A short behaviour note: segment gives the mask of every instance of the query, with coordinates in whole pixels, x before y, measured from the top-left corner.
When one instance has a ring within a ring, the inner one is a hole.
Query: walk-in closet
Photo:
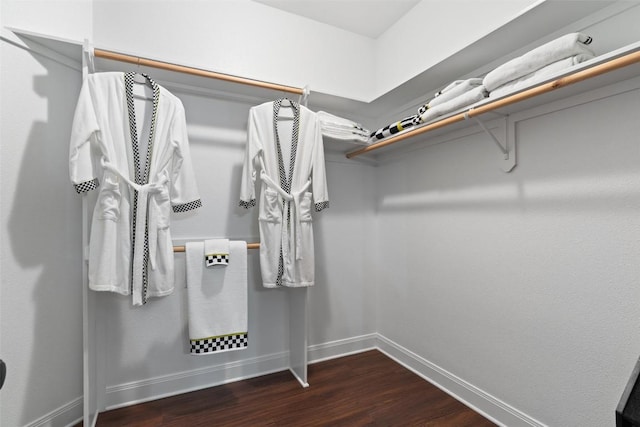
[[[194,1],[0,0],[0,426],[12,427],[120,425],[371,425],[619,427],[638,425],[640,326],[640,2],[633,0],[236,0]]]

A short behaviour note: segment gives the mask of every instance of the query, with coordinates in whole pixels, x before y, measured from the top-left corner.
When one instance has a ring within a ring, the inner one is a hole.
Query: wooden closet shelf
[[[565,87],[640,62],[640,50],[628,53],[577,71],[573,73],[533,87],[478,106],[445,118],[410,130],[387,139],[347,153],[346,157],[350,159],[363,154],[371,152],[419,135],[489,112]]]

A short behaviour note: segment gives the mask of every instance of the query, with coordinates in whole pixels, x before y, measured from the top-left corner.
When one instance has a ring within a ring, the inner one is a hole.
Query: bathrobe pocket
[[[265,189],[264,194],[264,198],[263,203],[260,204],[259,220],[268,222],[277,223],[282,223],[282,212],[281,203],[277,192],[273,190],[269,189]]]
[[[301,200],[300,205],[300,211],[299,213],[301,222],[308,222],[312,221],[312,192],[305,192]]]
[[[118,177],[106,176],[102,185],[97,201],[98,219],[117,221],[120,215],[121,191],[119,187]]]
[[[170,223],[170,216],[171,206],[169,193],[166,187],[156,194],[152,194],[150,198],[149,215],[156,215],[158,229],[165,229],[169,227]]]
[[[171,292],[173,288],[174,266],[174,260],[170,229],[170,219],[171,203],[168,188],[164,185],[159,192],[151,194],[149,198],[148,222],[149,230],[149,255],[151,259],[151,269],[153,272],[155,286],[148,289],[148,296],[160,296],[165,295]]]

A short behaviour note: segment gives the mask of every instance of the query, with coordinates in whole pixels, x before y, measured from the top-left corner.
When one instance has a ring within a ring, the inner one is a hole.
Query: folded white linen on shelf
[[[322,126],[327,127],[333,128],[337,128],[354,129],[361,132],[368,133],[368,132],[361,124],[348,119],[331,114],[324,111],[318,111],[316,114]]]
[[[585,62],[596,57],[592,54],[579,54],[557,61],[542,68],[517,79],[509,82],[495,89],[489,93],[489,98],[497,98],[532,86],[543,81],[552,76],[570,68],[575,65]]]
[[[437,93],[435,97],[427,103],[430,108],[434,107],[459,96],[460,95],[473,89],[478,86],[482,85],[483,78],[471,78],[464,80],[457,80],[451,83],[446,87]]]
[[[488,96],[488,93],[484,86],[478,86],[468,91],[463,93],[457,97],[431,108],[428,108],[424,113],[420,115],[420,122],[424,123],[434,119],[440,116],[473,104],[484,99]]]
[[[368,141],[370,132],[360,124],[351,120],[328,113],[324,111],[318,111],[316,114],[320,122],[321,127],[321,131],[323,135],[338,139],[363,141],[364,142]]]
[[[345,140],[349,140],[367,142],[369,139],[369,135],[364,135],[364,134],[347,131],[339,130],[323,130],[322,133],[324,135],[336,139]]]
[[[581,54],[594,54],[587,46],[592,41],[591,37],[581,33],[569,33],[534,49],[497,67],[486,75],[483,80],[484,87],[490,92],[510,81],[514,80],[533,72],[545,66],[565,58]]]
[[[458,95],[432,107],[431,102],[423,105],[415,115],[409,116],[397,121],[377,130],[370,135],[370,142],[375,142],[386,138],[430,120],[447,113],[477,102],[487,97],[488,93],[484,87],[476,84],[478,80],[470,79],[452,83],[446,93],[455,90]]]
[[[353,127],[354,126],[334,125],[336,124],[327,125],[320,122],[320,126],[323,132],[346,132],[365,135],[368,135],[370,132],[365,129]]]
[[[322,131],[323,134],[335,134],[354,135],[358,135],[369,136],[370,132],[361,131],[359,130],[339,128],[337,127],[329,127],[327,128],[323,128]]]
[[[327,112],[321,110],[316,113],[319,120],[324,123],[328,124],[332,124],[350,126],[360,127],[361,125],[349,119],[344,118]]]
[[[204,268],[204,242],[186,242],[186,265],[188,316],[188,330],[191,355],[213,354],[246,348],[248,344],[248,321],[247,246],[245,241],[229,241],[230,255],[230,264],[224,268]]]

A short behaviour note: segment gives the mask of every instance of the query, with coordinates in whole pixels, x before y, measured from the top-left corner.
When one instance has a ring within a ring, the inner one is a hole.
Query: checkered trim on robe
[[[295,168],[296,155],[299,137],[300,113],[300,105],[294,101],[288,100],[292,107],[294,116],[293,121],[289,170],[289,174],[287,174],[284,162],[278,130],[279,112],[281,105],[285,98],[281,98],[273,102],[273,128],[278,157],[279,175],[281,188],[290,195],[293,175]],[[282,248],[281,247],[279,258],[278,274],[276,282],[276,286],[282,286],[282,279],[284,272],[284,264]],[[283,201],[283,214],[286,210],[286,220],[288,225],[290,218],[290,202]]]
[[[79,194],[85,193],[92,190],[96,189],[99,185],[99,181],[97,177],[92,180],[86,181],[78,184],[74,184],[76,192]]]
[[[146,74],[141,74],[150,85],[153,91],[152,108],[146,159],[143,165],[140,158],[140,144],[137,131],[135,109],[133,95],[133,91],[134,81],[136,73],[132,72],[124,73],[125,87],[125,95],[126,97],[133,156],[135,177],[135,182],[140,185],[148,184],[151,161],[154,145],[158,106],[160,95],[160,86]],[[133,296],[133,278],[135,274],[142,274],[143,287],[142,292],[142,304],[146,304],[147,300],[148,280],[149,246],[148,237],[148,224],[136,224],[137,211],[138,207],[138,192],[133,192],[132,226],[131,251],[131,274],[130,291]],[[135,239],[137,226],[145,226],[143,262],[143,267],[142,272],[137,272],[133,271],[136,244]]]
[[[329,201],[327,201],[323,202],[315,203],[315,211],[318,212],[319,212],[325,209],[329,208]]]
[[[182,204],[172,206],[173,212],[176,213],[186,212],[192,210],[202,207],[202,203],[200,199],[194,201]]]
[[[247,331],[242,333],[232,334],[214,337],[210,337],[201,339],[191,339],[190,342],[191,345],[190,354],[209,354],[242,349],[248,347],[248,335]]]
[[[256,199],[252,199],[248,201],[240,200],[239,202],[239,206],[243,208],[248,209],[256,206]]]

